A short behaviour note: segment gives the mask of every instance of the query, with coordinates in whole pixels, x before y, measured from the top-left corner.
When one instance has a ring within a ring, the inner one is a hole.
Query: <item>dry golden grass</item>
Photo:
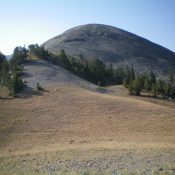
[[[95,92],[73,86],[60,86],[56,88],[51,88],[42,95],[36,95],[25,98],[18,98],[11,100],[0,100],[0,158],[3,159],[28,155],[41,157],[46,154],[47,159],[52,159],[56,157],[66,157],[71,160],[77,156],[82,157],[85,152],[89,155],[95,154],[100,151],[120,151],[124,150],[147,151],[156,150],[160,152],[172,150],[172,154],[174,154],[175,144],[175,108],[172,108],[173,104],[169,107],[154,101],[146,101],[142,98],[138,98],[127,96],[124,89],[118,89],[115,92],[115,87],[109,88],[112,92],[108,94]],[[76,150],[76,155],[70,154]],[[49,158],[49,154],[55,154]]]
[[[0,86],[0,98],[11,98],[9,96],[9,92],[8,88],[4,86]]]
[[[104,94],[98,93],[75,87],[66,87],[62,86],[58,88],[51,89],[42,96],[35,96],[31,98],[25,99],[20,98],[12,100],[1,100],[1,112],[2,110],[0,129],[6,134],[12,135],[14,139],[10,139],[9,142],[0,142],[5,147],[18,143],[18,145],[23,144],[23,145],[46,143],[66,143],[71,142],[76,144],[81,143],[110,142],[116,142],[117,144],[121,142],[137,142],[145,144],[172,144],[174,147],[175,135],[173,134],[175,131],[175,124],[174,109],[147,102],[129,97],[121,97],[108,94]]]

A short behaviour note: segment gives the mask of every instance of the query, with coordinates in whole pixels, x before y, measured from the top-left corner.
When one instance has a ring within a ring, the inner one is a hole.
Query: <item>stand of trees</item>
[[[8,85],[10,76],[9,75],[9,65],[5,57],[5,55],[3,55],[0,51],[0,86],[4,86],[2,85],[7,86]]]
[[[168,81],[158,80],[156,80],[156,76],[155,76],[154,72],[150,71],[152,72],[142,75],[137,75],[136,77],[133,66],[124,68],[120,68],[114,69],[112,64],[105,65],[101,60],[97,59],[85,59],[83,55],[81,55],[77,58],[69,56],[68,56],[64,50],[61,50],[59,55],[54,55],[44,50],[44,48],[43,47],[38,50],[43,53],[39,54],[45,56],[41,57],[50,61],[54,64],[55,64],[59,65],[73,73],[91,82],[100,86],[114,85],[119,84],[123,84],[128,90],[130,95],[140,95],[141,91],[145,91],[150,93],[151,96],[155,97],[158,95],[160,95],[167,98],[175,98],[175,84],[174,80],[173,73],[172,71],[169,72]],[[39,48],[36,45],[35,49]]]
[[[81,54],[78,59],[67,55],[64,50],[61,50],[59,55],[52,55],[51,53],[49,58],[52,63],[59,65],[63,67],[73,73],[91,82],[100,86],[103,86],[117,84],[122,84],[124,77],[126,76],[125,73],[124,69],[121,68],[117,69],[113,69],[112,64],[106,65],[100,60],[98,59],[94,59],[88,60],[90,59],[85,59]]]
[[[134,71],[133,66],[130,70],[128,69],[127,77],[124,79],[123,84],[128,90],[130,95],[141,95],[139,94],[143,91],[148,92],[151,96],[155,97],[158,95],[160,95],[166,98],[168,98],[175,99],[175,83],[172,70],[169,73],[168,80],[166,81],[160,80],[162,79],[156,80],[156,77],[153,71],[152,71],[148,74],[141,75],[136,77]]]
[[[10,95],[16,96],[14,95],[19,92],[24,86],[24,84],[21,77],[21,73],[23,68],[22,65],[26,60],[27,54],[27,49],[24,47],[16,47],[14,50],[13,55],[10,61],[8,62],[5,57],[1,52],[0,55],[0,86],[5,86],[9,89]]]
[[[61,50],[59,55],[54,55],[46,50],[42,47],[40,47],[36,44],[33,44],[29,46],[27,50],[25,47],[16,47],[14,50],[13,55],[10,61],[8,62],[5,57],[1,52],[0,55],[0,85],[7,86],[11,94],[14,95],[21,90],[25,86],[21,78],[21,73],[23,69],[22,64],[26,62],[29,55],[34,55],[39,58],[44,59],[53,63],[59,65],[73,73],[91,82],[100,86],[114,85],[119,84],[123,84],[127,89],[128,87],[129,94],[134,95],[139,95],[143,91],[149,92],[151,96],[157,97],[155,96],[160,95],[169,98],[175,98],[175,83],[172,70],[169,72],[168,81],[156,80],[155,74],[151,71],[149,74],[139,75],[136,76],[134,70],[133,65],[130,69],[129,67],[124,68],[120,68],[114,69],[112,64],[105,65],[101,60],[97,59],[85,59],[83,55],[81,55],[77,58],[68,56],[64,50]]]
[[[29,54],[32,54],[38,57],[39,58],[44,59],[48,59],[46,58],[50,57],[50,55],[48,51],[43,48],[45,47],[41,47],[37,45],[39,44],[32,44],[28,46],[29,50]]]

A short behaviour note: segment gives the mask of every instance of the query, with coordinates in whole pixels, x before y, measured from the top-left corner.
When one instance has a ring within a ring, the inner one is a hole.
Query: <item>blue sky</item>
[[[52,37],[60,34],[70,28],[79,25],[90,23],[95,23],[106,24],[118,27],[148,39],[165,47],[174,51],[175,51],[175,0],[0,0],[0,51],[6,54],[11,54],[15,46],[24,45],[28,46],[29,44],[36,43],[41,44]]]

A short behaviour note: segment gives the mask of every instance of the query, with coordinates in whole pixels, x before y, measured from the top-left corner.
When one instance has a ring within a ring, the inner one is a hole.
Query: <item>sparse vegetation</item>
[[[9,89],[11,94],[14,95],[22,89],[24,85],[20,76],[23,68],[21,64],[28,60],[26,59],[28,55],[32,54],[42,59],[45,59],[61,66],[75,74],[99,86],[105,86],[110,85],[123,84],[128,90],[130,95],[140,95],[142,91],[148,92],[151,96],[155,97],[159,95],[163,96],[164,98],[173,99],[175,98],[175,85],[173,71],[171,70],[169,71],[168,80],[166,81],[160,80],[156,80],[156,76],[152,70],[149,74],[139,75],[135,75],[134,68],[133,66],[124,68],[120,68],[114,69],[112,64],[107,65],[98,59],[86,59],[81,53],[78,58],[68,56],[64,50],[61,50],[59,55],[54,55],[45,50],[44,47],[39,47],[38,44],[33,44],[28,46],[29,50],[24,47],[16,47],[13,54],[12,58],[8,64],[3,54],[0,55],[0,71],[1,85],[6,85]],[[37,90],[42,90],[44,89],[37,84]]]
[[[113,90],[119,88],[117,94],[124,90],[124,97],[119,95],[104,93],[100,93],[73,86],[61,85],[50,89],[49,93],[46,93],[42,96],[34,95],[29,98],[25,98],[10,100],[0,100],[0,116],[1,120],[0,127],[0,135],[1,139],[0,146],[0,175],[3,171],[7,174],[29,174],[33,173],[40,174],[67,174],[71,174],[71,171],[78,170],[77,174],[88,171],[91,175],[93,170],[100,174],[107,174],[112,175],[111,169],[124,174],[122,171],[126,169],[126,174],[129,172],[148,169],[148,160],[150,169],[162,167],[163,171],[170,170],[165,166],[168,164],[173,166],[174,156],[174,123],[174,104],[166,101],[158,101],[155,99],[150,103],[144,98],[140,99],[127,97],[127,90],[121,86],[112,86]]]
[[[45,50],[44,47],[37,46],[39,45],[37,44],[32,44],[28,46],[29,50],[29,56],[31,54],[32,56],[32,54],[37,56],[39,58],[45,59],[49,57],[50,56],[48,51]]]
[[[45,50],[44,47],[40,47],[36,44],[37,45],[29,45],[29,52],[43,59],[45,59],[61,66],[73,73],[99,86],[105,86],[110,85],[123,84],[128,90],[130,95],[140,95],[142,91],[148,92],[151,96],[156,97],[159,95],[163,96],[164,98],[168,98],[175,99],[175,85],[174,81],[173,70],[169,71],[168,81],[156,80],[156,76],[152,70],[150,73],[146,73],[143,75],[136,75],[134,69],[133,64],[130,69],[128,66],[125,68],[120,68],[114,69],[112,64],[106,65],[98,59],[86,59],[81,53],[78,58],[68,56],[64,50],[61,50],[59,55],[54,55]]]
[[[70,56],[67,55],[64,50],[61,50],[59,55],[54,55],[50,53],[50,54],[47,58],[47,60],[52,62],[53,63],[61,66],[73,73],[97,85],[99,85],[99,81],[101,86],[104,86],[118,84],[122,84],[123,80],[125,76],[125,72],[122,68],[114,69],[112,65],[113,64],[106,65],[100,60],[96,58],[97,59],[88,59],[84,58],[84,56],[80,54],[81,55],[77,58]]]
[[[159,95],[170,100],[175,99],[175,82],[174,80],[172,71],[170,72],[166,81],[160,80],[162,79],[156,80],[156,76],[152,70],[149,74],[145,73],[144,75],[137,75],[135,78],[135,75],[133,67],[130,68],[132,69],[127,68],[126,70],[127,70],[126,76],[123,81],[123,85],[127,88],[130,95],[139,95],[144,91],[148,93],[153,97],[157,97]]]
[[[37,83],[36,88],[38,91],[44,91],[44,88],[41,87],[39,83]]]
[[[27,49],[24,47],[15,47],[13,55],[10,61],[8,62],[5,57],[1,52],[0,55],[0,85],[8,87],[10,94],[10,95],[15,96],[15,94],[19,92],[24,86],[25,85],[22,80],[21,75],[23,69],[24,68],[20,65],[26,61],[27,53]]]

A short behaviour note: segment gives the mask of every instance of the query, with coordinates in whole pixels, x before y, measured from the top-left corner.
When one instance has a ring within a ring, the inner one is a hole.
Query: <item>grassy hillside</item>
[[[138,98],[128,96],[126,89],[120,86],[107,88],[112,93],[99,93],[92,91],[73,85],[61,85],[58,87],[50,87],[43,94],[33,95],[26,97],[23,95],[19,98],[11,100],[4,100],[0,99],[0,121],[0,174],[81,174],[86,172],[90,174],[101,174],[102,171],[105,174],[112,174],[112,172],[120,172],[127,173],[131,172],[139,174],[141,173],[164,173],[173,174],[175,157],[175,120],[174,115],[175,111],[174,104],[169,102],[163,101],[157,104],[156,100],[149,102],[140,97]]]

